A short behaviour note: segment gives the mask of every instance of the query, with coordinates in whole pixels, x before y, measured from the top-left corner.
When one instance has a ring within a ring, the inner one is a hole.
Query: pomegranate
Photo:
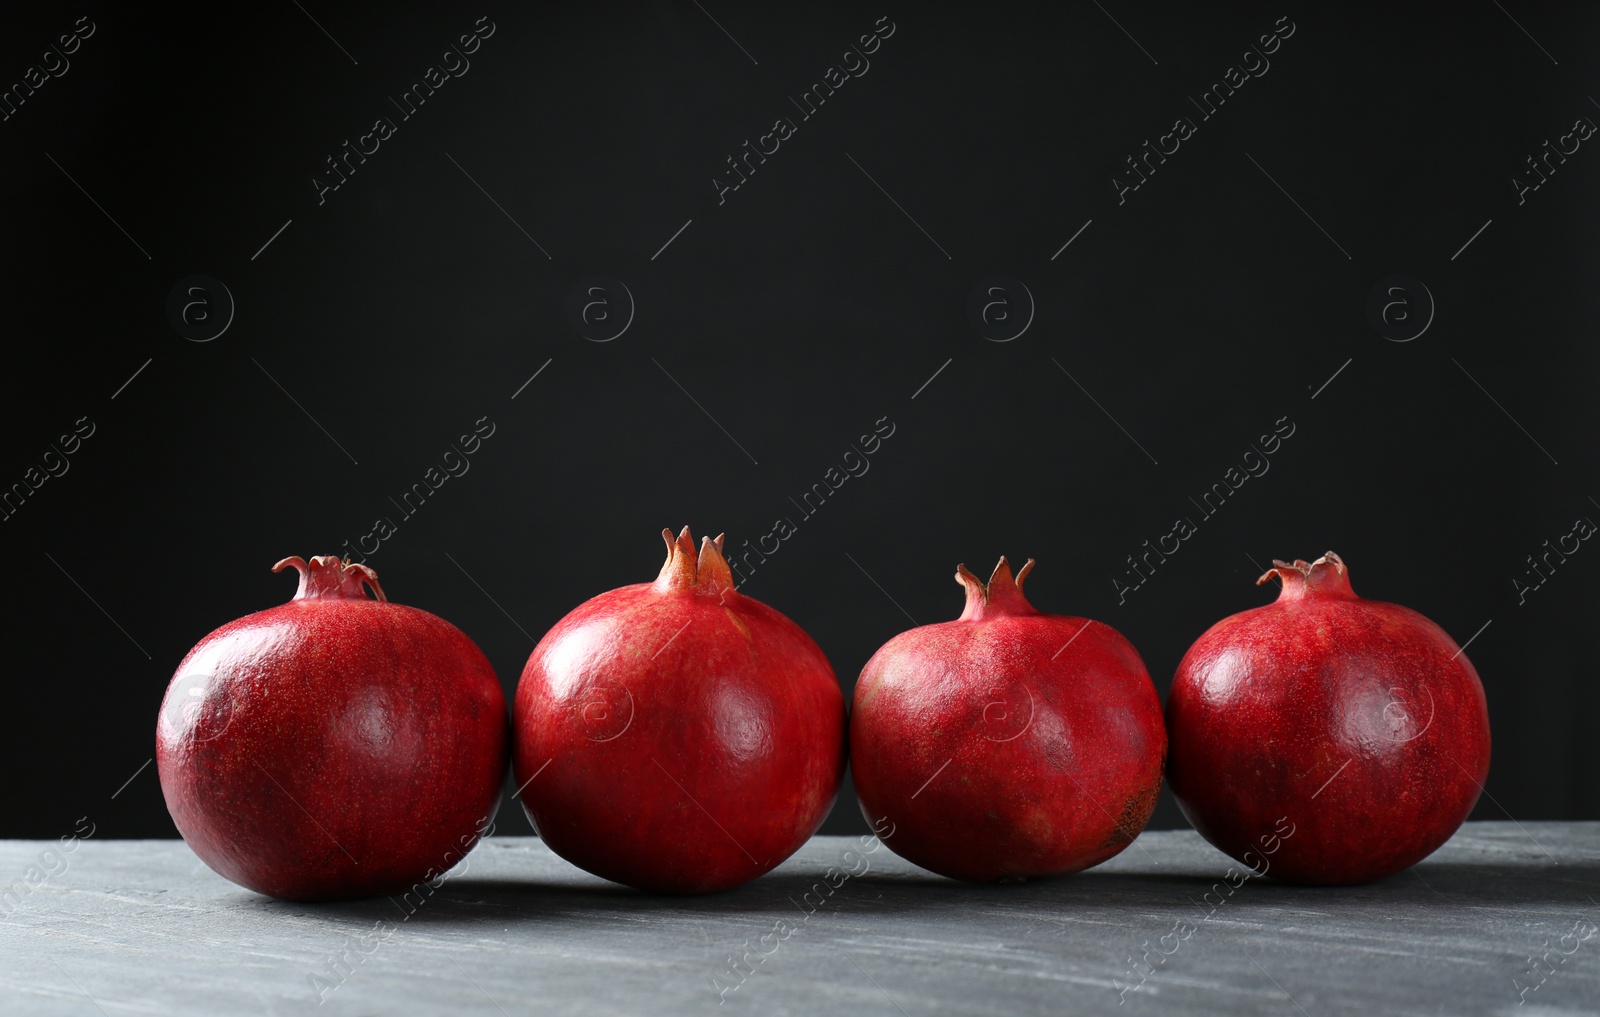
[[[212,632],[186,655],[168,688],[157,723],[156,757],[162,790],[173,820],[193,851],[218,874],[260,893],[285,899],[318,900],[393,894],[440,876],[463,857],[492,821],[506,772],[509,734],[504,695],[492,667],[477,646],[453,625],[425,611],[388,602],[371,567],[320,556],[285,558],[272,571],[299,570],[299,590],[289,603],[241,618]]]
[[[1166,710],[1171,749],[1169,777],[1180,807],[1202,836],[1232,857],[1285,881],[1309,884],[1354,884],[1380,879],[1415,864],[1445,843],[1471,813],[1487,775],[1491,748],[1485,694],[1473,665],[1441,627],[1410,608],[1361,598],[1353,592],[1344,562],[1330,551],[1313,562],[1278,562],[1257,581],[1282,580],[1276,602],[1227,617],[1207,630],[1186,653],[1177,670]],[[1268,861],[1255,846],[1285,821],[1294,831]]]
[[[737,592],[722,550],[723,537],[704,540],[698,552],[687,526],[676,539],[663,530],[669,555],[655,583],[624,586],[589,599],[559,621],[535,647],[522,674],[514,704],[514,766],[522,803],[535,829],[553,851],[592,874],[642,889],[689,894],[732,888],[767,872],[795,852],[826,818],[843,775],[845,714],[842,691],[821,649],[797,624],[766,605]]]
[[[1166,743],[1159,699],[1137,650],[1117,630],[1095,620],[1037,612],[1024,597],[1021,585],[1035,563],[1030,559],[1014,577],[1004,556],[987,584],[961,565],[955,578],[966,590],[966,608],[958,620],[914,628],[891,639],[868,660],[855,687],[850,732],[853,777],[863,812],[896,854],[944,876],[975,881],[1007,880],[1070,873],[1098,864],[1122,851],[1148,822],[1160,789]]]

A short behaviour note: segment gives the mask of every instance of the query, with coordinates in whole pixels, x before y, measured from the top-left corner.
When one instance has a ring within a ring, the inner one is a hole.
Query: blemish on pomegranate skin
[[[1130,844],[1144,827],[1154,810],[1159,791],[1159,781],[1156,784],[1145,788],[1125,801],[1115,826],[1101,844],[1101,848]]]
[[[724,615],[734,626],[748,645],[754,639],[748,626],[735,612],[728,608],[724,608]]]

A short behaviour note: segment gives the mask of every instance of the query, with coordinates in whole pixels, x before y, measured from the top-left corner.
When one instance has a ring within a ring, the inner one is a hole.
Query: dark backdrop
[[[865,659],[891,634],[954,616],[959,561],[986,572],[1000,554],[1039,560],[1031,595],[1042,609],[1093,616],[1116,626],[1139,648],[1163,694],[1188,643],[1219,617],[1269,600],[1251,584],[1271,559],[1335,550],[1350,562],[1357,590],[1413,606],[1443,624],[1484,677],[1494,723],[1494,767],[1476,816],[1600,818],[1594,777],[1596,551],[1573,536],[1543,580],[1525,560],[1595,517],[1596,143],[1577,119],[1595,119],[1600,14],[1493,2],[1334,15],[1321,6],[1237,6],[1224,15],[1186,4],[744,8],[692,0],[567,8],[251,3],[136,6],[97,3],[11,13],[0,45],[0,78],[37,88],[0,124],[6,238],[3,483],[67,468],[9,507],[4,836],[55,836],[90,812],[115,837],[173,835],[151,766],[161,693],[183,653],[214,626],[288,598],[293,581],[266,571],[278,557],[345,552],[388,516],[399,524],[369,558],[394,598],[460,625],[494,662],[509,695],[533,640],[583,597],[655,575],[667,526],[752,540],[792,516],[799,527],[744,589],[793,617],[823,645],[847,690]],[[1285,417],[1293,435],[1210,519],[1192,504]],[[412,519],[396,499],[487,416],[496,430]],[[792,503],[887,417],[894,434],[811,518]],[[406,118],[402,94],[479,26],[471,61]],[[1198,529],[1131,594],[1127,558],[1190,516]],[[325,168],[347,139],[372,151],[339,181]],[[747,141],[771,153],[739,182],[727,165]],[[848,786],[826,830],[864,829]],[[602,301],[585,321],[568,313],[574,288]],[[808,110],[825,73],[849,79]],[[503,831],[526,830],[516,809],[503,809]],[[1182,822],[1164,798],[1156,825]]]

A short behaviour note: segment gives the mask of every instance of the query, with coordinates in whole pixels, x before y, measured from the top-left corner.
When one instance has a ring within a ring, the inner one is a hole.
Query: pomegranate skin
[[[302,570],[301,592],[289,603],[241,618],[212,632],[185,657],[169,686],[157,725],[156,760],[167,808],[190,848],[212,869],[236,883],[271,897],[310,901],[395,894],[440,876],[463,857],[492,823],[507,770],[509,733],[505,699],[492,667],[477,646],[454,626],[427,612],[385,601],[372,570],[327,556],[279,562]],[[362,584],[370,586],[380,599],[365,599]]]
[[[852,775],[864,815],[897,855],[942,875],[972,881],[1010,880],[1070,873],[1096,865],[1124,850],[1146,824],[1157,802],[1167,745],[1159,698],[1136,649],[1114,629],[1094,620],[1038,613],[1024,598],[1019,585],[1034,565],[1030,559],[1014,579],[1003,557],[987,585],[961,565],[956,579],[967,588],[967,608],[960,620],[915,628],[890,639],[866,664],[855,688],[850,727]]]
[[[1486,780],[1491,756],[1485,691],[1472,664],[1443,629],[1411,608],[1357,597],[1343,561],[1331,552],[1314,562],[1276,563],[1258,582],[1278,576],[1283,586],[1276,602],[1228,617],[1210,628],[1188,651],[1177,669],[1166,710],[1171,749],[1168,778],[1184,814],[1207,841],[1252,868],[1288,882],[1325,886],[1375,881],[1414,865],[1446,842],[1470,814]],[[1284,819],[1293,831],[1280,839],[1271,835]],[[1280,845],[1269,858],[1260,846],[1269,841]]]
[[[706,893],[735,887],[769,871],[796,851],[824,821],[836,796],[844,769],[845,714],[842,690],[821,649],[799,626],[772,608],[737,592],[721,549],[723,537],[705,540],[697,553],[687,526],[676,540],[664,530],[669,556],[656,583],[625,586],[589,599],[560,620],[537,644],[522,674],[514,702],[514,767],[522,804],[537,832],[555,853],[593,874],[641,889],[678,894]]]

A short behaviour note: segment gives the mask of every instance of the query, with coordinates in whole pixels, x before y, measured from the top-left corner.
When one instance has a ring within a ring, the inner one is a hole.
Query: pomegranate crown
[[[343,561],[337,555],[313,556],[309,562],[298,556],[285,557],[272,567],[274,574],[293,566],[299,573],[299,587],[293,600],[336,599],[367,599],[363,587],[369,587],[375,601],[386,602],[387,598],[378,581],[377,573],[369,566]]]
[[[1299,559],[1291,563],[1274,559],[1274,568],[1269,569],[1258,578],[1256,585],[1262,585],[1276,576],[1283,584],[1278,600],[1292,600],[1311,595],[1355,597],[1355,593],[1349,582],[1347,566],[1336,553],[1329,551],[1310,563]]]
[[[662,534],[668,550],[668,556],[653,586],[659,592],[683,592],[713,595],[723,598],[735,591],[733,576],[722,551],[725,535],[720,533],[716,538],[703,538],[698,552],[688,525],[684,527],[675,539],[669,529],[663,529]]]
[[[958,621],[981,620],[997,616],[1038,614],[1022,593],[1022,583],[1034,567],[1035,561],[1030,558],[1014,577],[1007,558],[1002,555],[989,581],[985,583],[962,564],[958,565],[955,580],[966,589],[967,598],[964,610]]]

